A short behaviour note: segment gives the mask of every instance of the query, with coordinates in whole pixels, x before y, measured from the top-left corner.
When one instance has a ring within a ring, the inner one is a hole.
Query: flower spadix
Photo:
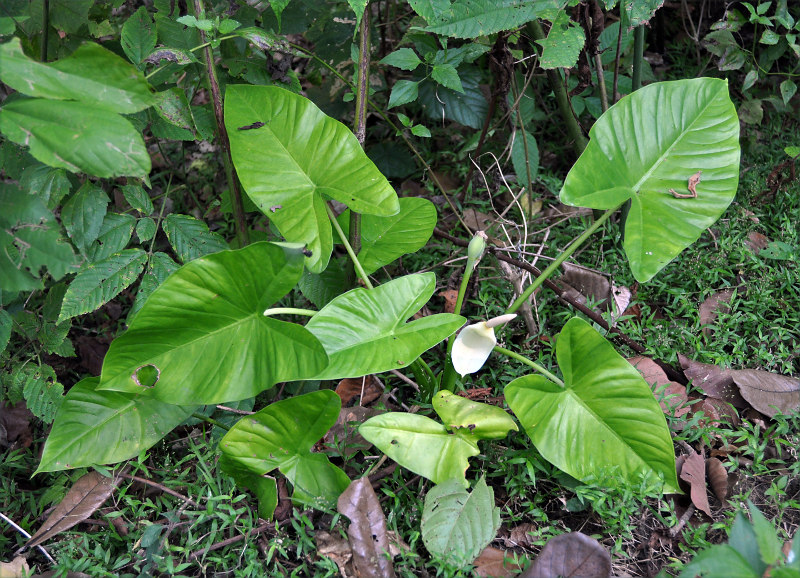
[[[457,373],[463,377],[464,375],[477,372],[485,363],[497,343],[494,328],[505,324],[514,319],[517,314],[509,314],[499,316],[484,322],[480,322],[467,326],[459,333],[454,342],[451,354],[453,366]]]

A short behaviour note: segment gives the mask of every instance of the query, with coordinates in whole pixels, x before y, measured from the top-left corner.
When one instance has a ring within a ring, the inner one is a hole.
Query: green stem
[[[640,25],[635,29],[634,36],[634,52],[632,78],[632,90],[635,91],[642,87],[642,83],[641,77],[642,75],[642,69],[645,34],[645,29],[644,25]]]
[[[571,256],[614,212],[622,205],[606,211],[552,262],[526,289],[512,304],[504,313],[515,313],[537,288],[557,270],[565,260]]]
[[[546,71],[549,83],[555,95],[562,119],[565,122],[568,133],[573,142],[573,146],[576,156],[580,156],[587,145],[587,140],[585,138],[572,110],[566,89],[558,72],[552,68]],[[533,40],[537,41],[544,40],[545,36],[543,29],[537,20],[533,20],[527,24],[527,29]]]
[[[43,63],[47,62],[48,54],[49,23],[49,0],[44,0],[42,4],[42,37],[40,49],[40,61]]]
[[[234,218],[237,239],[241,248],[249,244],[249,234],[247,229],[245,211],[237,177],[232,161],[229,138],[224,121],[223,100],[215,66],[212,46],[206,45],[203,54],[206,66],[206,78],[210,88],[212,104],[214,110],[219,140]],[[195,15],[199,20],[204,14],[203,0],[193,0]],[[204,31],[198,30],[202,42],[206,42],[206,35]]]
[[[362,280],[365,286],[369,289],[373,289],[373,286],[360,263],[352,247],[337,220],[335,215],[330,207],[326,203],[326,209],[330,220],[339,237],[352,261],[358,275]]]
[[[264,311],[264,316],[283,315],[287,315],[291,314],[296,315],[301,315],[305,316],[312,317],[318,313],[318,311],[306,309],[299,308],[285,307],[278,307],[274,308],[271,308]]]
[[[455,338],[455,334],[448,339],[446,351],[446,363],[441,382],[441,389],[445,389],[449,391],[453,391],[457,375],[453,365],[451,355]],[[468,285],[477,260],[469,256],[467,262],[460,286],[454,311],[454,314],[460,315]]]
[[[228,431],[231,429],[227,426],[212,418],[199,413],[192,413],[192,416],[200,420]]]
[[[565,387],[564,382],[552,373],[540,365],[513,351],[507,349],[500,346],[495,346],[493,350],[521,362],[531,367],[561,387]]]

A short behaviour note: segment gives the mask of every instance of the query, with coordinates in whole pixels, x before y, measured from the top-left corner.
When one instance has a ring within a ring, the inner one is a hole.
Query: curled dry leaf
[[[520,578],[547,578],[556,576],[571,577],[607,577],[611,575],[611,557],[598,541],[580,532],[557,535],[549,540],[531,566],[524,572],[520,574]]]
[[[661,407],[665,414],[681,417],[689,412],[691,408],[688,404],[688,399],[685,386],[670,380],[664,371],[656,362],[649,358],[640,355],[627,359],[642,375],[645,380],[651,387]]]
[[[355,575],[352,562],[352,550],[349,541],[337,534],[336,535],[321,530],[316,533],[315,537],[317,548],[317,553],[334,561],[339,569],[342,578],[353,578]]]
[[[730,301],[734,293],[734,289],[725,289],[725,290],[713,293],[699,306],[699,314],[701,325],[703,326],[701,330],[704,335],[710,336],[713,331],[711,327],[717,317],[718,312],[726,313],[730,310],[727,305]]]
[[[745,369],[731,371],[733,381],[738,387],[742,397],[754,408],[764,414],[771,417],[778,413],[788,414],[800,408],[800,381],[791,377],[760,370]]]
[[[437,294],[444,299],[444,304],[443,313],[454,313],[457,301],[458,293],[457,289],[446,289]]]
[[[723,422],[737,428],[741,421],[736,411],[731,404],[717,398],[712,397],[708,397],[701,401],[691,406],[690,410],[693,415],[698,412],[702,412],[704,417],[699,423],[703,426],[708,425],[718,428]]]
[[[377,399],[383,392],[384,388],[382,383],[374,374],[361,377],[341,379],[335,390],[342,400],[342,407],[346,407],[352,404],[357,398],[361,398],[360,405],[366,405]]]
[[[690,484],[690,494],[692,502],[696,508],[711,517],[710,507],[708,502],[706,480],[706,474],[705,459],[700,454],[693,452],[686,457],[682,464],[680,474],[680,478]]]
[[[27,408],[23,401],[13,405],[7,402],[3,402],[0,406],[0,447],[10,447],[11,449],[26,448],[30,446],[33,440],[30,424],[34,416]]]
[[[745,240],[745,244],[753,253],[757,254],[769,245],[770,241],[768,237],[760,233],[753,231],[748,234],[747,240]]]
[[[582,296],[578,300],[584,304],[589,300],[595,301],[602,310],[607,310],[611,307],[612,297],[612,287],[611,283],[607,277],[598,271],[565,261],[562,265],[563,272],[561,280],[565,283],[576,290]]]
[[[24,556],[17,556],[10,562],[0,562],[0,578],[21,578],[30,575],[30,569]]]
[[[513,553],[508,553],[499,549],[487,546],[473,563],[475,573],[480,576],[484,577],[503,578],[514,576],[522,569],[522,565],[514,561],[515,557]]]
[[[711,364],[706,364],[691,360],[679,353],[678,358],[685,375],[688,379],[692,380],[692,385],[702,389],[705,394],[727,402],[738,408],[745,408],[749,405],[740,394],[738,389],[734,383],[730,370]]]
[[[353,554],[353,560],[356,576],[366,578],[376,576],[391,578],[395,576],[392,560],[387,556],[390,549],[385,517],[368,478],[364,477],[352,482],[338,499],[337,508],[340,513],[350,519],[348,535]]]
[[[725,505],[728,492],[728,474],[720,460],[715,457],[711,457],[706,460],[706,472],[710,486],[716,497]]]
[[[116,477],[108,478],[95,471],[91,471],[79,479],[67,493],[42,526],[30,539],[26,545],[27,548],[36,546],[90,517],[110,496],[118,485],[120,478]]]
[[[501,529],[497,537],[504,542],[505,547],[528,547],[532,546],[534,538],[531,534],[537,531],[537,527],[531,523],[524,523],[509,529]]]

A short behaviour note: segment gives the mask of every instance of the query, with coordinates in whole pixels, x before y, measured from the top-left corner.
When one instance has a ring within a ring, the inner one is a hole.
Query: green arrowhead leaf
[[[293,498],[297,501],[318,508],[330,507],[351,482],[344,472],[332,464],[324,454],[310,452],[311,448],[336,423],[341,407],[341,398],[331,390],[321,390],[273,403],[262,410],[237,422],[220,442],[220,447],[227,460],[256,475],[260,476],[278,468],[294,486]]]
[[[411,471],[437,483],[456,478],[466,488],[465,472],[469,465],[468,458],[479,454],[477,443],[473,440],[451,434],[446,427],[424,416],[409,413],[389,412],[370,418],[359,427],[359,434],[382,451],[390,458]]]
[[[557,360],[564,377],[564,389],[541,376],[526,376],[515,380],[505,387],[506,400],[542,456],[563,471],[580,480],[605,476],[607,470],[617,467],[620,478],[628,483],[636,483],[639,474],[651,472],[663,477],[665,494],[679,492],[672,442],[663,412],[640,373],[616,352],[586,321],[573,317],[558,336],[556,347]]]
[[[85,43],[67,58],[48,64],[43,64],[28,57],[23,53],[20,40],[16,38],[0,46],[0,76],[6,84],[23,94],[33,97],[61,100],[76,100],[88,105],[84,110],[93,111],[99,109],[126,114],[137,112],[151,106],[154,101],[148,84],[140,72],[128,62],[106,49],[94,43]]]
[[[71,388],[61,404],[44,448],[41,461],[35,473],[61,470],[94,465],[116,463],[130,458],[149,448],[175,427],[187,419],[197,407],[176,406],[157,400],[134,395],[95,389],[100,378],[86,378]]]
[[[461,565],[470,564],[493,539],[500,525],[500,511],[494,504],[494,491],[486,485],[484,477],[480,477],[471,494],[467,491],[458,479],[449,480],[434,487],[426,494],[421,524],[421,532],[424,543],[428,551]]]
[[[113,342],[104,360],[100,388],[152,396],[169,403],[196,404],[211,404],[250,398],[277,382],[311,378],[325,367],[327,358],[321,344],[304,327],[263,316],[263,311],[289,292],[296,284],[303,270],[303,256],[301,251],[261,241],[236,251],[224,251],[195,259],[170,276],[151,295],[131,323],[127,332]],[[157,374],[156,383],[149,389],[138,380],[137,373],[146,368],[154,368]]]
[[[231,153],[239,176],[248,195],[288,241],[305,244],[312,254],[308,259],[308,267],[313,273],[324,270],[330,258],[333,245],[332,232],[325,204],[328,197],[341,202],[357,212],[387,216],[398,212],[399,206],[395,191],[362,150],[356,138],[347,127],[322,113],[312,102],[283,88],[263,86],[231,85],[226,88],[225,121],[231,143]],[[264,123],[260,127],[244,130],[257,123]]]
[[[464,324],[464,317],[451,314],[440,314],[423,317],[409,323],[404,322],[425,305],[435,289],[435,275],[431,273],[409,275],[395,279],[372,290],[357,288],[337,297],[311,318],[305,328],[320,340],[329,356],[330,364],[313,379],[330,379],[346,377],[357,377],[407,366],[421,354],[448,337]]]
[[[361,249],[358,255],[359,261],[368,275],[406,254],[413,253],[424,247],[430,238],[437,221],[436,207],[426,199],[414,197],[405,197],[400,199],[400,210],[397,214],[386,217],[371,215],[363,215],[361,221]],[[350,210],[339,215],[338,221],[346,234],[349,234]]]
[[[151,168],[150,158],[141,135],[128,120],[117,114],[91,104],[72,101],[20,98],[4,105],[0,112],[0,131],[17,144],[30,147],[30,154],[43,163],[74,172],[82,172],[104,178],[110,178],[120,176],[147,177]]]
[[[566,178],[560,197],[564,204],[610,210],[630,198],[631,208],[626,221],[624,247],[634,275],[641,282],[649,280],[671,260],[692,243],[723,214],[736,193],[739,171],[739,120],[728,94],[727,81],[708,78],[651,84],[624,98],[606,112],[592,127],[588,146]],[[688,195],[688,181],[699,172],[701,179],[696,187],[697,198],[675,198],[669,189]]]

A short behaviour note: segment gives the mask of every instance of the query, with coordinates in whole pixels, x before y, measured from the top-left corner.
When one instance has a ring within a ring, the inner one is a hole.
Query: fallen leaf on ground
[[[689,359],[682,354],[678,354],[679,361],[686,377],[691,380],[693,386],[701,388],[706,395],[725,401],[738,408],[744,408],[748,406],[735,384],[729,370],[715,365],[702,363]]]
[[[501,529],[498,534],[498,539],[502,540],[506,547],[531,547],[535,538],[530,534],[535,532],[537,528],[533,523],[524,523],[509,529]]]
[[[708,397],[701,401],[691,406],[690,410],[692,414],[702,411],[704,417],[700,420],[699,425],[704,426],[709,425],[713,427],[717,427],[724,423],[737,428],[741,421],[736,411],[729,403],[714,397]]]
[[[25,558],[21,556],[18,556],[10,562],[0,562],[0,578],[21,578],[30,575],[30,570]]]
[[[371,444],[358,434],[358,426],[369,418],[381,413],[380,411],[370,407],[356,406],[341,408],[339,416],[333,427],[324,435],[324,444],[343,450],[344,455],[351,456],[361,450],[370,448]]]
[[[12,406],[9,402],[3,402],[0,406],[0,447],[9,447],[13,449],[29,447],[33,440],[30,424],[34,416],[27,408],[24,402],[22,401]]]
[[[685,386],[670,380],[660,366],[652,359],[642,356],[636,356],[628,359],[628,360],[642,375],[645,380],[651,387],[664,413],[676,417],[681,417],[689,412],[691,408],[688,404],[688,399]]]
[[[120,477],[107,478],[96,471],[91,471],[79,479],[72,487],[40,528],[30,539],[25,546],[29,548],[37,545],[89,518],[111,495],[118,485]]]
[[[337,386],[335,391],[341,398],[343,407],[350,406],[359,396],[361,399],[360,405],[366,405],[378,398],[383,393],[384,387],[380,380],[374,374],[362,377],[342,379]]]
[[[709,326],[713,324],[716,319],[719,312],[728,313],[730,309],[727,304],[729,303],[734,293],[734,289],[725,289],[725,290],[713,293],[699,306],[699,316],[702,327],[701,331],[706,336],[710,336],[714,330]]]
[[[337,510],[349,519],[348,535],[353,555],[353,560],[356,576],[366,578],[376,576],[391,578],[395,575],[392,560],[386,555],[389,551],[389,542],[386,526],[386,520],[376,495],[367,477],[363,477],[352,482],[339,497],[337,503]]]
[[[614,305],[614,312],[613,317],[614,321],[623,315],[628,308],[632,299],[632,292],[628,287],[612,284],[612,294]]]
[[[457,289],[447,289],[437,294],[444,299],[444,304],[443,313],[454,313],[457,301],[458,293]]]
[[[748,234],[748,238],[745,241],[745,245],[752,251],[757,254],[762,250],[768,246],[770,242],[769,238],[762,234],[754,231]]]
[[[731,371],[733,381],[738,387],[742,397],[754,408],[760,412],[770,417],[774,416],[776,413],[789,414],[796,410],[800,407],[800,381],[791,377],[760,370],[745,369]]]
[[[524,572],[520,574],[520,578],[544,578],[557,576],[572,577],[585,576],[598,577],[607,577],[611,575],[611,558],[609,554],[597,540],[579,532],[557,535],[549,540],[531,566]]]
[[[352,561],[352,552],[349,541],[337,534],[335,535],[325,531],[318,531],[315,536],[318,554],[327,557],[334,561],[339,569],[342,578],[351,578],[355,577]]]
[[[576,290],[583,298],[581,303],[586,303],[587,300],[593,300],[601,310],[607,310],[611,307],[612,293],[612,286],[610,280],[604,275],[598,271],[565,261],[562,265],[562,274],[561,280],[565,283]]]
[[[706,460],[706,472],[710,486],[716,497],[725,505],[728,492],[728,474],[720,460],[715,457],[711,457]]]
[[[472,231],[485,230],[489,228],[494,223],[495,219],[489,215],[468,207],[463,213],[463,220]]]
[[[484,577],[503,578],[514,576],[521,570],[523,566],[513,561],[514,557],[514,553],[508,553],[499,549],[487,546],[473,563],[475,573],[480,576]]]
[[[711,517],[710,507],[708,501],[706,479],[706,469],[704,456],[694,452],[686,456],[681,467],[679,477],[683,480],[690,484],[690,494],[692,502],[696,508]]]

